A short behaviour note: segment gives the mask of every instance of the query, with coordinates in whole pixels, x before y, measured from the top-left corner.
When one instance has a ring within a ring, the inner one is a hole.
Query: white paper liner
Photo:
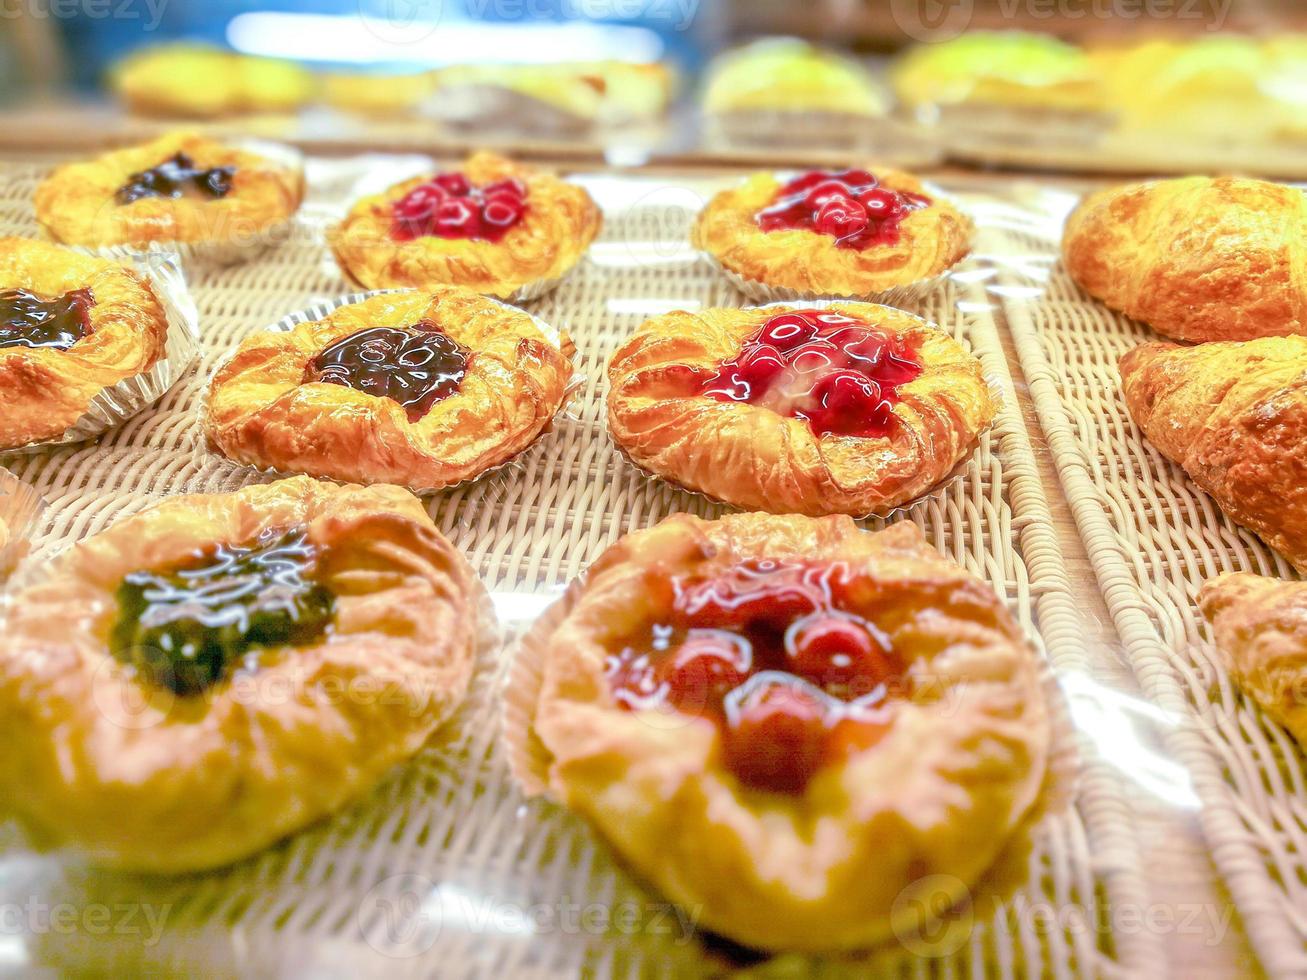
[[[923,163],[940,156],[934,135],[916,123],[885,114],[769,109],[711,112],[704,116],[705,139],[710,143],[770,149],[848,149],[871,152],[888,159],[909,155],[922,158]]]
[[[563,414],[585,380],[583,374],[573,373],[553,418],[529,444],[502,461],[490,466],[471,477],[451,484],[431,487],[404,486],[416,495],[427,495],[450,492],[479,481],[520,461],[525,454],[539,446],[559,416]],[[264,328],[264,332],[289,332],[300,324],[323,319],[338,308],[360,302],[376,295],[423,292],[415,289],[384,289],[354,293],[328,300],[289,314]],[[297,475],[307,475],[330,482],[348,483],[326,475],[299,470],[287,470],[244,463],[230,459],[202,440],[196,447],[196,462],[201,466],[214,457],[220,458],[249,473],[280,478]],[[489,301],[525,314],[545,336],[546,340],[574,362],[576,348],[568,335],[537,317],[492,297],[484,297]],[[213,382],[217,375],[236,353],[238,346],[218,360],[204,386],[199,409],[202,428],[206,430]]]
[[[1029,879],[1028,855],[1043,818],[1069,808],[1075,797],[1081,761],[1077,734],[1067,699],[1057,681],[1048,658],[1035,652],[1039,681],[1049,712],[1049,749],[1038,795],[1012,830],[1005,845],[988,868],[967,891],[972,907],[983,907],[980,899],[1004,899]],[[548,781],[552,754],[535,732],[534,721],[544,680],[548,640],[569,613],[586,580],[584,571],[555,602],[551,603],[531,627],[508,647],[510,660],[500,715],[501,733],[509,771],[526,798],[543,797],[558,805],[567,805],[552,791]],[[931,922],[895,923],[896,938],[914,951],[951,950],[957,948],[947,922],[931,927]],[[857,953],[827,957],[836,961],[857,960]],[[944,912],[937,902],[926,903],[935,914]],[[961,919],[961,927],[973,928],[971,917]]]
[[[572,266],[560,276],[532,281],[521,286],[505,298],[492,293],[474,290],[489,299],[506,304],[514,304],[528,302],[538,299],[557,288],[576,266]],[[336,262],[336,267],[347,284],[362,292],[376,293],[416,287],[396,287],[389,289],[369,290],[366,285],[360,282],[346,269]],[[441,285],[461,286],[467,287],[460,283],[449,283]]]
[[[546,136],[551,135],[574,137],[598,125],[601,119],[579,115],[515,89],[490,83],[470,83],[440,87],[422,106],[422,113],[451,127],[504,132],[514,132]]]
[[[855,520],[886,519],[903,515],[916,506],[930,499],[945,497],[954,485],[964,479],[983,436],[994,427],[1005,400],[999,378],[986,376],[984,380],[995,405],[995,412],[989,423],[979,430],[968,450],[953,468],[936,483],[915,497],[891,507],[851,515]],[[634,460],[610,434],[610,441],[625,461],[648,480],[660,482],[676,487],[680,491],[738,511],[756,509],[744,507],[697,489],[689,487],[668,476],[655,473]],[[880,305],[896,314],[910,317],[929,329],[944,332],[940,326],[918,315],[884,304],[866,304]],[[804,308],[823,309],[837,303],[864,302],[859,300],[829,299],[804,302]],[[741,309],[760,309],[794,306],[793,301],[784,300]]]
[[[0,468],[0,579],[4,578],[26,554],[30,545],[30,537],[45,505],[35,489],[20,480],[7,470]]]
[[[243,232],[239,238],[229,241],[157,241],[140,244],[119,243],[95,247],[85,247],[86,251],[103,257],[120,259],[126,256],[176,255],[186,267],[231,266],[254,259],[273,246],[288,240],[292,233],[296,212],[256,231]],[[304,162],[302,154],[291,147],[265,140],[242,139],[222,141],[226,145],[263,157],[280,166],[297,172],[303,185]]]
[[[161,398],[182,376],[195,359],[199,346],[198,314],[176,254],[167,253],[139,254],[120,248],[94,250],[77,248],[73,250],[114,260],[133,268],[149,282],[165,314],[167,325],[164,356],[145,372],[122,380],[93,396],[84,414],[59,437],[0,449],[0,454],[36,452],[51,447],[88,441],[121,424]]]

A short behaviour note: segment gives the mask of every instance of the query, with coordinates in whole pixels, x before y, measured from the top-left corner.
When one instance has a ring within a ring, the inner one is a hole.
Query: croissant
[[[1210,494],[1231,519],[1253,530],[1301,571],[1307,571],[1307,413],[1307,337],[1285,337],[1184,347],[1168,343],[1146,343],[1125,354],[1120,363],[1126,404],[1133,419],[1162,454],[1181,465],[1198,486]]]
[[[1171,338],[1196,342],[1249,339],[1307,333],[1307,257],[1303,253],[1305,203],[1300,190],[1268,181],[1229,177],[1193,177],[1136,184],[1102,191],[1087,197],[1068,219],[1063,240],[1063,260],[1072,278],[1091,295]]]
[[[1307,583],[1278,580],[1245,573],[1224,574],[1204,584],[1197,601],[1203,614],[1213,625],[1216,642],[1234,679],[1273,720],[1285,727],[1302,746],[1307,747],[1307,643]]]

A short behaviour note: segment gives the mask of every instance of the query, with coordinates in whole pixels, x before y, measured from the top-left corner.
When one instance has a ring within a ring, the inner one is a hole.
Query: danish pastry
[[[614,353],[609,366],[608,422],[614,441],[636,464],[682,486],[742,507],[779,513],[864,514],[883,511],[913,499],[944,479],[974,446],[997,412],[979,362],[942,331],[911,315],[887,307],[854,303],[834,303],[819,309],[791,306],[674,312],[648,320]]]
[[[0,237],[0,403],[0,450],[59,438],[87,412],[93,398],[104,389],[147,370],[164,356],[167,330],[166,315],[149,282],[123,264],[78,253],[50,243]]]
[[[723,54],[710,65],[703,99],[705,111],[712,113],[769,110],[834,113],[873,117],[886,115],[889,107],[887,96],[861,66],[832,52],[793,38],[764,38]]]
[[[919,879],[954,883],[951,899],[961,898],[1016,840],[1046,799],[1042,788],[1050,760],[1051,720],[1036,656],[1002,603],[988,587],[929,547],[916,525],[901,522],[878,534],[860,531],[851,519],[739,514],[710,523],[682,513],[617,541],[525,636],[507,697],[523,711],[504,714],[512,764],[528,789],[547,792],[594,823],[628,865],[677,903],[700,912],[699,924],[744,945],[769,950],[830,951],[869,947],[906,928],[917,934],[949,908],[897,900]]]
[[[295,110],[308,101],[314,91],[313,75],[293,62],[245,56],[202,45],[181,43],[153,46],[129,55],[112,73],[113,87],[131,110],[145,114],[205,118],[245,112],[282,112]]]
[[[433,490],[467,480],[521,452],[546,430],[565,401],[571,379],[570,344],[524,313],[454,286],[427,293],[412,291],[381,294],[338,308],[321,320],[300,324],[290,331],[257,333],[246,339],[214,375],[203,425],[211,447],[241,463],[365,483],[393,483]]]
[[[1197,599],[1203,615],[1213,624],[1216,642],[1236,683],[1276,722],[1284,727],[1307,750],[1307,583],[1278,580],[1246,573],[1229,573],[1206,582]]]
[[[754,175],[740,187],[718,193],[706,204],[693,229],[693,244],[711,254],[724,268],[751,282],[806,294],[862,298],[941,274],[969,254],[973,230],[970,220],[942,199],[928,195],[916,178],[900,171],[855,169],[837,172],[813,171],[784,182],[771,172]]]
[[[304,194],[303,173],[260,156],[195,134],[172,133],[141,146],[109,152],[93,160],[60,166],[39,185],[34,196],[37,220],[48,235],[58,241],[85,246],[128,245],[142,248],[155,243],[216,243],[247,244],[296,213]]]
[[[1087,197],[1068,219],[1063,240],[1063,258],[1069,274],[1091,295],[1168,337],[1191,342],[1222,341],[1307,333],[1307,274],[1299,254],[1307,210],[1302,190],[1265,181],[1227,177],[1190,177],[1142,183],[1100,191]]]
[[[1210,495],[1230,518],[1254,531],[1301,571],[1307,572],[1307,337],[1285,337],[1184,347],[1167,343],[1144,344],[1125,354],[1120,363],[1126,406],[1148,439],[1164,456],[1182,466],[1195,483]]]
[[[368,289],[457,285],[502,298],[512,298],[524,289],[550,283],[573,268],[599,231],[601,219],[599,210],[584,189],[486,152],[469,156],[460,170],[407,180],[378,195],[362,198],[328,236],[339,266],[348,278]]]
[[[413,755],[462,700],[472,672],[484,592],[466,561],[439,532],[415,497],[397,487],[343,487],[298,478],[226,494],[175,497],[82,542],[54,562],[47,580],[17,594],[0,646],[0,733],[7,747],[0,764],[3,802],[46,844],[69,845],[100,865],[150,872],[180,872],[216,866],[247,856],[339,808],[375,784],[392,765]]]

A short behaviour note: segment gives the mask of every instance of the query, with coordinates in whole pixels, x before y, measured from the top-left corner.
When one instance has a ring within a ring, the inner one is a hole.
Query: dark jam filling
[[[929,206],[930,199],[920,195],[881,187],[876,177],[865,170],[850,170],[841,172],[811,171],[782,186],[770,205],[756,214],[756,221],[763,231],[805,229],[832,236],[840,248],[863,249],[875,245],[895,244],[899,239],[901,222],[910,212]]]
[[[72,291],[51,299],[44,299],[24,289],[0,290],[0,348],[15,347],[68,349],[90,333],[90,310],[96,301],[90,288]]]
[[[119,616],[111,635],[111,649],[119,659],[136,667],[146,678],[181,695],[199,694],[241,667],[256,669],[262,648],[312,643],[326,632],[334,612],[334,595],[324,586],[310,580],[317,556],[302,527],[288,531],[268,530],[251,546],[223,545],[182,568],[169,571],[140,571],[127,574],[117,593]]]
[[[221,198],[230,192],[236,167],[198,168],[187,154],[179,152],[159,165],[130,175],[126,183],[117,190],[115,197],[118,204],[128,204],[146,197],[178,198],[183,196],[212,199]]]
[[[351,334],[322,351],[306,367],[302,383],[324,383],[341,385],[378,397],[388,398],[403,406],[410,421],[414,423],[427,414],[435,403],[459,391],[471,354],[430,321],[423,321],[409,328],[374,327]]]
[[[510,178],[479,186],[472,185],[462,173],[453,172],[440,174],[413,189],[392,206],[392,237],[404,241],[422,237],[499,241],[526,213],[527,188],[522,181]]]
[[[699,381],[700,393],[721,401],[745,402],[766,407],[786,416],[806,420],[815,433],[869,437],[888,435],[895,424],[894,406],[899,402],[898,387],[920,376],[922,367],[912,346],[897,335],[883,333],[858,320],[831,311],[799,310],[773,316],[745,341],[739,353]]]
[[[671,615],[608,657],[607,675],[618,704],[631,711],[669,706],[683,713],[709,718],[719,726],[726,765],[746,786],[776,792],[800,794],[820,767],[879,741],[893,720],[893,701],[906,695],[904,668],[883,631],[866,619],[847,611],[850,576],[846,565],[761,560],[743,563],[712,579],[673,578]]]

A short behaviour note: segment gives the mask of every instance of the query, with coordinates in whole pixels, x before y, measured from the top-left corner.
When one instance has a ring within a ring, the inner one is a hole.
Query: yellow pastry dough
[[[1284,727],[1307,750],[1307,602],[1307,583],[1278,580],[1246,573],[1229,573],[1206,582],[1197,598],[1204,616],[1212,623],[1217,644],[1236,683],[1276,722]]]
[[[39,185],[35,193],[36,218],[45,232],[59,242],[88,246],[125,244],[139,247],[161,242],[253,244],[263,232],[293,216],[304,197],[303,173],[257,155],[192,133],[172,133],[140,146],[109,152],[95,159],[60,166]],[[221,198],[202,193],[178,197],[148,196],[120,204],[115,195],[134,175],[157,167],[181,153],[199,169],[234,167],[230,190]]]
[[[510,688],[507,698],[528,705],[529,729],[508,734],[511,752],[529,787],[538,775],[549,794],[592,821],[626,863],[673,901],[698,913],[697,925],[765,950],[844,950],[877,944],[904,928],[916,935],[948,907],[900,900],[914,882],[937,874],[960,899],[996,861],[1039,805],[1050,752],[1050,720],[1036,656],[998,597],[987,586],[931,549],[916,526],[903,522],[875,535],[859,530],[851,519],[743,514],[708,522],[683,514],[625,537],[602,555],[525,637],[520,654],[532,668],[515,670],[514,683],[538,677],[539,691]],[[776,792],[745,785],[725,761],[724,728],[707,714],[663,707],[624,708],[614,695],[613,653],[665,621],[677,600],[677,582],[729,582],[742,566],[750,583],[766,580],[757,568],[796,564],[834,571],[844,585],[839,610],[872,622],[903,662],[904,678],[890,689],[887,726],[880,740],[823,764],[799,792]]]
[[[1307,217],[1307,203],[1301,189],[1259,180],[1225,176],[1177,178],[1112,188],[1089,195],[1067,220],[1062,247],[1066,269],[1082,288],[1114,309],[1143,322],[1165,336],[1194,343],[1307,333],[1307,272],[1299,255]]]
[[[290,111],[298,108],[311,98],[315,84],[312,74],[292,62],[243,56],[207,46],[181,43],[153,46],[134,53],[113,69],[112,80],[114,89],[131,110],[149,115],[208,118],[237,113]]]
[[[392,235],[394,205],[411,191],[430,180],[430,176],[415,177],[355,203],[344,221],[329,231],[328,238],[340,268],[348,278],[368,289],[399,287],[428,288],[443,285],[457,285],[506,299],[525,286],[564,275],[579,261],[600,229],[601,215],[595,203],[582,188],[483,151],[468,158],[459,169],[475,187],[507,179],[521,180],[526,186],[526,209],[522,218],[497,241],[468,238],[445,238],[428,235],[401,242]]]
[[[0,345],[0,445],[0,450],[59,437],[85,414],[93,397],[105,388],[147,370],[164,356],[167,328],[165,313],[149,282],[123,264],[81,254],[50,243],[10,237],[0,239],[0,291],[23,290],[42,300],[53,300],[81,290],[90,290],[91,299],[87,316],[88,333],[67,348]],[[6,324],[0,323],[0,338]]]
[[[857,303],[835,303],[812,312],[841,314],[915,351],[922,373],[897,388],[898,399],[884,432],[871,435],[818,434],[805,418],[789,417],[766,405],[716,399],[701,393],[694,379],[712,373],[770,320],[789,311],[812,311],[801,303],[748,309],[718,308],[694,312],[678,311],[647,320],[613,355],[609,364],[608,422],[614,441],[636,464],[682,486],[741,507],[783,513],[860,515],[887,510],[917,497],[944,479],[973,448],[998,411],[979,362],[943,331],[915,317],[889,307]]]
[[[478,607],[485,595],[467,562],[436,529],[417,498],[395,487],[340,487],[299,478],[224,494],[174,497],[79,544],[54,562],[47,580],[17,595],[0,646],[0,733],[7,749],[0,758],[0,800],[46,844],[69,845],[97,864],[148,872],[180,872],[216,866],[244,857],[338,809],[376,783],[394,764],[414,754],[462,700],[469,682],[478,638]],[[265,534],[302,528],[318,555],[312,577],[336,596],[327,634],[309,644],[262,649],[255,668],[246,663],[202,693],[175,694],[110,653],[109,639],[119,612],[118,589],[131,572],[173,570],[222,545],[249,545]]]
[[[756,173],[740,186],[714,195],[700,214],[692,231],[693,245],[708,252],[727,269],[751,281],[820,296],[870,297],[891,288],[920,281],[943,273],[969,254],[974,229],[969,219],[943,199],[926,194],[921,182],[907,173],[885,169],[872,170],[883,188],[930,197],[929,206],[911,212],[902,220],[896,241],[859,248],[840,247],[832,236],[804,228],[764,231],[758,225],[757,213],[772,204],[784,183],[775,173]]]
[[[703,95],[704,110],[711,113],[769,110],[798,113],[805,112],[838,113],[869,117],[883,116],[887,112],[889,100],[865,69],[858,63],[794,38],[765,38],[725,53],[714,60],[709,68]]]
[[[546,430],[565,401],[572,374],[569,340],[547,334],[529,315],[461,288],[448,287],[429,292],[384,293],[337,309],[322,320],[305,323],[288,332],[263,332],[248,337],[214,376],[203,426],[212,447],[242,463],[351,481],[396,483],[420,489],[434,489],[467,480],[521,452]],[[433,325],[467,351],[466,370],[455,392],[435,402],[418,420],[411,419],[400,401],[346,385],[307,379],[309,364],[326,349],[363,331],[384,327],[404,329],[423,323]]]
[[[1179,464],[1231,519],[1253,530],[1299,569],[1307,573],[1307,337],[1285,337],[1184,347],[1168,343],[1143,344],[1123,356],[1120,365],[1125,401],[1133,420],[1163,455]]]

